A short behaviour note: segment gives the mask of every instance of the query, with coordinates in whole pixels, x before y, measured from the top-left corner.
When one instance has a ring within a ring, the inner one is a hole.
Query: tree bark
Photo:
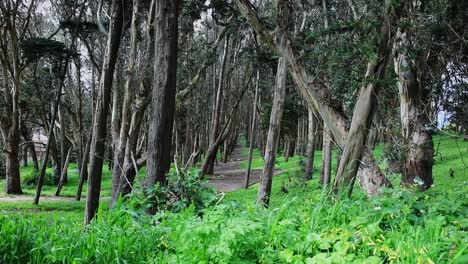
[[[70,156],[72,149],[73,148],[69,148],[65,161],[62,167],[61,175],[60,180],[58,184],[55,196],[60,196],[60,195],[62,188],[66,183],[66,178],[69,162]]]
[[[402,127],[402,135],[406,142],[405,150],[406,152],[404,166],[402,173],[401,185],[405,187],[409,187],[417,184],[421,184],[420,189],[425,190],[429,189],[433,183],[432,166],[433,168],[434,147],[432,136],[426,127],[430,123],[425,108],[425,90],[418,80],[417,75],[415,60],[410,59],[403,47],[409,43],[407,33],[399,31],[397,37],[400,41],[395,45],[396,55],[394,62],[394,68],[399,80],[397,84],[399,90],[401,115],[400,116]],[[417,177],[423,182],[418,183]]]
[[[352,192],[354,183],[358,169],[365,170],[369,166],[360,157],[368,155],[367,161],[373,162],[372,154],[366,153],[372,151],[366,145],[367,135],[371,125],[376,104],[375,99],[378,89],[378,85],[374,81],[360,88],[359,96],[356,103],[350,127],[335,178],[334,187],[334,192],[341,192],[347,188],[349,197]],[[379,38],[376,47],[377,62],[369,61],[365,78],[371,78],[378,80],[383,78],[387,65],[391,51],[389,44],[392,39],[392,34],[390,26],[395,22],[393,16],[390,19],[390,13],[392,10],[390,3],[386,3],[384,16],[384,20],[380,29]],[[367,182],[365,191],[369,195],[378,195],[380,186],[391,186],[391,184],[379,170],[372,168],[369,172],[374,172],[373,174],[365,172],[361,177],[360,182]],[[372,186],[372,182],[383,185]]]
[[[115,203],[121,192],[121,180],[124,164],[124,160],[131,120],[131,103],[134,99],[135,87],[137,85],[135,81],[136,69],[136,62],[135,64],[137,49],[137,43],[138,23],[137,21],[139,9],[139,0],[133,0],[133,8],[131,28],[130,52],[129,57],[128,76],[125,85],[124,97],[119,135],[118,140],[115,144],[116,147],[114,151],[114,162],[112,178],[112,189],[111,200],[109,204],[110,208],[113,208]]]
[[[324,124],[323,131],[323,136],[322,157],[322,163],[321,174],[320,178],[322,183],[326,186],[330,184],[331,180],[331,168],[332,150],[331,133],[326,124]]]
[[[156,1],[155,34],[155,51],[154,78],[150,116],[148,139],[147,179],[144,184],[146,188],[154,185],[158,182],[161,186],[165,186],[167,182],[166,175],[169,170],[171,161],[171,150],[172,134],[174,121],[177,65],[178,23],[178,0],[163,0]]]
[[[261,71],[257,70],[257,77],[256,82],[254,99],[252,115],[252,120],[250,130],[251,128],[249,143],[249,151],[247,164],[247,168],[245,176],[244,187],[246,190],[249,186],[249,182],[251,167],[252,160],[253,156],[254,138],[255,133],[256,129],[256,124],[257,116],[256,114],[258,97],[259,87],[260,76],[260,72]]]
[[[287,63],[285,59],[281,57],[278,62],[278,66],[272,109],[270,117],[269,129],[265,151],[265,160],[261,178],[260,179],[257,199],[257,203],[262,205],[268,207],[270,199],[272,182],[274,174],[274,169],[278,147],[281,124],[283,114],[284,100],[286,90],[287,70]]]
[[[347,120],[341,112],[335,109],[328,99],[328,91],[311,76],[307,73],[306,68],[298,58],[297,53],[293,47],[289,38],[280,38],[271,35],[256,13],[254,8],[249,0],[235,0],[242,13],[247,19],[249,23],[254,29],[263,42],[277,51],[286,59],[289,65],[289,70],[295,82],[303,96],[307,101],[322,118],[333,134],[336,142],[342,148],[344,148],[348,132],[347,125]],[[371,176],[378,179],[378,181],[371,179],[370,182],[385,182],[381,173],[374,175],[369,173],[379,171],[376,161],[370,160],[371,163],[367,164],[363,170],[366,176]],[[279,24],[283,26],[289,24],[288,19],[293,16],[292,12],[278,10]],[[377,194],[372,190],[365,190],[369,196]],[[279,0],[278,3],[287,4],[288,0]],[[368,149],[362,149],[363,152],[368,152]]]
[[[225,81],[224,79],[229,51],[229,37],[226,37],[225,42],[222,60],[222,64],[220,73],[218,86],[217,86],[215,99],[212,118],[209,144],[208,149],[213,148],[215,142],[219,134],[220,123],[221,119],[221,112],[223,97],[223,86]],[[206,161],[209,165],[206,174],[213,174],[214,164],[216,158],[216,154],[213,157]],[[214,148],[217,153],[218,148]]]
[[[304,180],[307,181],[311,179],[312,179],[313,175],[314,165],[315,147],[316,131],[316,122],[312,108],[308,108],[308,129],[306,159],[306,164],[304,176]]]
[[[123,1],[113,0],[111,7],[111,19],[109,31],[109,36],[102,71],[98,97],[93,124],[93,132],[92,141],[90,149],[90,157],[88,185],[87,190],[85,217],[85,224],[88,225],[94,217],[98,209],[101,183],[103,160],[105,149],[105,144],[107,129],[107,120],[109,109],[110,98],[112,91],[113,76],[123,31]]]

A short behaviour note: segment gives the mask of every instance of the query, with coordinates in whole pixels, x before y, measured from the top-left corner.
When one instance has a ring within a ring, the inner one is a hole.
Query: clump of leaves
[[[38,171],[34,171],[30,174],[26,174],[22,179],[24,185],[32,186],[36,186],[39,180],[40,174],[40,172]],[[53,186],[55,185],[55,181],[53,175],[50,173],[45,173],[43,185],[48,186]]]
[[[218,198],[213,188],[200,181],[199,172],[197,169],[191,169],[185,172],[173,173],[169,175],[167,185],[165,186],[156,185],[148,188],[142,188],[140,192],[135,192],[131,197],[129,204],[135,210],[143,210],[152,214],[163,211],[179,212],[191,205],[195,206],[195,211],[199,212],[208,207],[215,204]]]

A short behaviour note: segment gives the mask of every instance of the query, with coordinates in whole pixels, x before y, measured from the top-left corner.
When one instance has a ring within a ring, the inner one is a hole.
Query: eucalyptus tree
[[[21,78],[24,70],[28,63],[20,53],[20,46],[22,41],[30,36],[30,30],[32,18],[32,13],[36,5],[35,1],[26,2],[21,0],[8,0],[0,2],[0,61],[2,69],[2,87],[3,95],[1,103],[0,127],[2,135],[5,159],[6,185],[6,192],[9,194],[22,194],[19,166],[20,121],[20,116],[19,97],[21,90]]]
[[[114,77],[114,72],[124,27],[124,10],[126,6],[123,1],[112,1],[110,8],[111,17],[109,27],[107,44],[105,56],[103,61],[100,84],[94,117],[92,139],[90,149],[90,159],[87,186],[88,184],[85,217],[85,224],[89,224],[96,214],[99,204],[102,174],[102,168],[105,150],[105,142],[107,130],[107,123],[110,99],[112,91],[112,85]]]

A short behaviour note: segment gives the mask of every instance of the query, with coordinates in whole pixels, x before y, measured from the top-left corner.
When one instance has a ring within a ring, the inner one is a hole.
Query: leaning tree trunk
[[[178,29],[178,0],[163,0],[156,1],[155,40],[155,50],[154,77],[151,106],[148,139],[147,179],[144,185],[148,187],[155,185],[157,182],[163,186],[167,183],[166,175],[169,170],[171,161],[171,147],[175,108],[175,95],[176,91]]]
[[[36,152],[34,143],[33,142],[29,142],[31,143],[28,143],[28,146],[33,163],[34,172],[39,170],[39,165]]]
[[[418,80],[417,75],[415,62],[410,59],[402,47],[408,44],[408,35],[404,32],[398,32],[398,37],[399,41],[396,46],[397,55],[394,62],[395,72],[398,77],[398,85],[400,100],[402,135],[406,143],[405,149],[406,151],[404,168],[402,174],[401,185],[407,187],[418,184],[418,178],[422,181],[421,186],[421,190],[427,190],[433,183],[432,167],[433,167],[434,146],[430,132],[426,128],[429,123],[429,121],[424,108],[427,103],[424,96],[425,92],[423,87]]]
[[[270,118],[269,128],[265,152],[265,160],[261,178],[260,179],[257,199],[257,203],[267,207],[270,199],[272,182],[274,174],[274,167],[278,148],[281,124],[283,114],[284,100],[286,90],[287,70],[287,61],[283,58],[279,58],[278,67],[272,108]]]
[[[327,90],[308,73],[305,66],[301,60],[299,60],[298,53],[291,44],[291,40],[288,38],[283,39],[279,38],[275,35],[270,34],[265,25],[260,19],[255,10],[252,4],[249,0],[235,0],[241,11],[263,42],[277,51],[286,59],[289,65],[289,70],[302,95],[307,101],[320,115],[333,134],[336,142],[341,148],[344,148],[348,131],[346,118],[339,110],[335,109],[328,99],[329,95]],[[388,183],[380,172],[378,164],[371,159],[369,164],[365,164],[358,174],[362,176],[364,181],[370,184],[374,182],[376,186],[370,189],[364,189],[369,195],[376,195],[374,191],[381,187],[376,184],[383,183]],[[278,12],[280,25],[284,26],[289,24],[289,19],[293,16],[292,11],[288,11],[280,7]],[[278,6],[281,7],[287,6],[289,0],[278,0]],[[362,149],[363,153],[370,151],[366,149]],[[379,171],[376,175],[371,173]]]
[[[373,159],[370,153],[371,149],[366,145],[368,132],[372,123],[373,115],[376,105],[375,97],[378,90],[378,85],[374,81],[362,87],[361,87],[354,111],[350,127],[338,167],[334,184],[334,192],[341,192],[347,188],[348,195],[351,195],[358,170],[360,167],[363,172],[360,176],[361,187],[366,188],[365,191],[368,195],[378,195],[381,186],[391,186],[391,184],[379,170],[372,168],[369,171],[367,165],[363,160],[371,161]],[[379,38],[376,44],[377,62],[372,61],[368,63],[366,77],[378,80],[383,78],[387,65],[391,51],[389,43],[392,39],[391,25],[397,20],[395,15],[389,13],[393,10],[390,4],[387,0],[384,20],[380,29]],[[365,158],[361,157],[368,156]]]
[[[102,170],[107,128],[107,123],[110,99],[112,90],[113,77],[122,35],[123,25],[123,5],[122,1],[113,0],[111,8],[112,12],[105,58],[103,63],[100,86],[93,124],[93,130],[92,141],[90,149],[90,157],[86,205],[85,216],[85,225],[89,224],[96,214],[99,204],[99,200],[101,185]]]
[[[308,111],[308,134],[307,139],[306,164],[304,176],[304,180],[308,181],[308,180],[312,179],[313,175],[314,165],[315,147],[316,129],[316,122],[313,111],[309,106]]]

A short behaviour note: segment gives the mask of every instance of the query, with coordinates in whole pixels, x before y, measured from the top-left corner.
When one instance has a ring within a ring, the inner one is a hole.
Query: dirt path
[[[215,187],[217,191],[222,192],[229,192],[234,191],[240,189],[244,187],[245,169],[241,169],[241,162],[248,159],[241,156],[242,150],[241,146],[237,145],[230,156],[230,157],[227,163],[219,162],[214,168],[214,174],[207,177],[209,185]],[[262,170],[251,170],[249,183],[252,185],[258,182],[262,173]],[[283,172],[282,170],[275,170],[275,176]]]
[[[227,163],[219,162],[214,168],[214,174],[207,177],[209,181],[208,185],[215,187],[218,192],[231,192],[243,188],[244,184],[245,170],[241,168],[241,162],[248,159],[246,157],[241,157],[242,149],[238,144],[233,151]],[[9,196],[0,197],[0,202],[33,201],[33,196],[29,195],[13,195]],[[52,202],[61,201],[75,201],[74,197],[41,196],[40,201]],[[261,176],[262,170],[251,170],[250,179],[250,186],[258,182]],[[283,172],[282,170],[275,170],[275,176]],[[102,197],[101,200],[108,200],[110,197]]]

